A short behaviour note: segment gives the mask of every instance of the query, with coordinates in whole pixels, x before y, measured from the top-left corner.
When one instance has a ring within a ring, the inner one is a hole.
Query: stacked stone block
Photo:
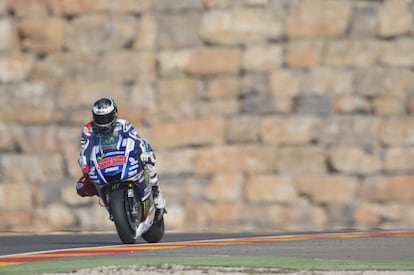
[[[162,187],[168,202],[167,229],[173,231],[267,231],[390,228],[396,229],[411,228],[414,224],[414,118],[414,55],[413,0],[343,0],[189,0],[181,1],[155,0],[0,0],[0,231],[44,232],[66,230],[114,230],[105,209],[99,207],[97,198],[78,198],[73,185],[81,173],[76,163],[81,126],[90,119],[90,106],[98,96],[112,96],[117,100],[121,115],[136,125],[141,135],[150,141],[157,154]]]

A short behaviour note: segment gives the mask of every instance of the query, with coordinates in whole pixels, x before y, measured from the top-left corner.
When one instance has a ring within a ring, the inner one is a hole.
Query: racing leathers
[[[144,165],[144,167],[150,177],[150,182],[153,186],[154,200],[156,208],[161,209],[165,208],[165,200],[159,190],[158,181],[158,177],[155,165],[155,161],[156,159],[150,144],[138,135],[133,125],[126,120],[122,119],[117,119],[112,130],[111,129],[110,135],[128,137],[134,139],[138,144],[137,148],[139,148],[137,154]],[[83,176],[78,181],[76,185],[76,189],[79,196],[81,197],[99,195],[99,194],[94,184],[89,179],[88,175],[90,168],[90,157],[94,146],[99,143],[99,138],[104,134],[94,131],[93,122],[91,121],[83,126],[80,142],[81,140],[81,145],[78,160],[78,162],[81,168]]]

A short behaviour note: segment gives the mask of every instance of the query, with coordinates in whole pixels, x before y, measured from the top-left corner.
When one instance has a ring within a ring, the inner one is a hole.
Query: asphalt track
[[[159,244],[147,244],[141,238],[136,245],[121,245],[116,233],[102,234],[61,234],[39,235],[18,235],[0,236],[0,275],[2,267],[24,263],[47,261],[58,259],[104,256],[116,258],[116,257],[135,256],[138,252],[141,258],[149,257],[206,256],[216,255],[229,256],[266,256],[340,260],[376,261],[414,263],[414,231],[380,231],[358,232],[343,231],[339,232],[280,234],[188,234],[167,233]]]
[[[369,232],[342,232],[279,234],[196,234],[186,233],[180,234],[167,232],[162,241],[154,246],[173,243],[182,243],[198,241],[212,241],[212,245],[205,245],[203,249],[193,246],[186,247],[184,244],[177,253],[181,254],[202,255],[228,254],[233,255],[265,255],[320,258],[339,259],[365,260],[414,261],[414,231],[373,231]],[[44,251],[109,246],[122,246],[116,233],[108,233],[106,234],[61,234],[39,235],[18,235],[0,236],[0,255],[5,255]],[[162,249],[148,250],[147,255],[164,255],[171,252]],[[244,240],[261,236],[262,241],[250,242]],[[140,238],[135,246],[147,246],[146,242]],[[235,239],[226,244],[218,241]]]

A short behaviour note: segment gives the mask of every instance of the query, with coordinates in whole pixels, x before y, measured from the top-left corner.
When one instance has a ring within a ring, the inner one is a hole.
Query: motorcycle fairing
[[[96,184],[100,186],[110,184],[116,182],[124,182],[133,179],[134,181],[139,177],[139,173],[143,169],[141,164],[136,155],[138,150],[136,141],[131,138],[119,136],[111,139],[112,143],[108,142],[104,144],[104,141],[109,139],[99,138],[98,144],[94,145],[91,151],[90,161],[91,167],[89,174],[89,178]],[[106,150],[107,147],[110,150]]]

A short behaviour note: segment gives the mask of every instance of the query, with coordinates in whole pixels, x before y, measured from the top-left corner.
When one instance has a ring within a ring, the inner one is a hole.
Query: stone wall
[[[118,100],[121,116],[134,123],[143,137],[149,140],[157,153],[162,187],[168,202],[167,229],[171,231],[283,231],[381,228],[388,229],[413,228],[414,222],[414,0],[191,0],[0,0],[0,231],[43,232],[66,230],[115,230],[105,210],[99,206],[97,198],[80,198],[75,194],[74,183],[80,175],[77,159],[80,129],[90,117],[90,106],[97,97],[108,95]]]

